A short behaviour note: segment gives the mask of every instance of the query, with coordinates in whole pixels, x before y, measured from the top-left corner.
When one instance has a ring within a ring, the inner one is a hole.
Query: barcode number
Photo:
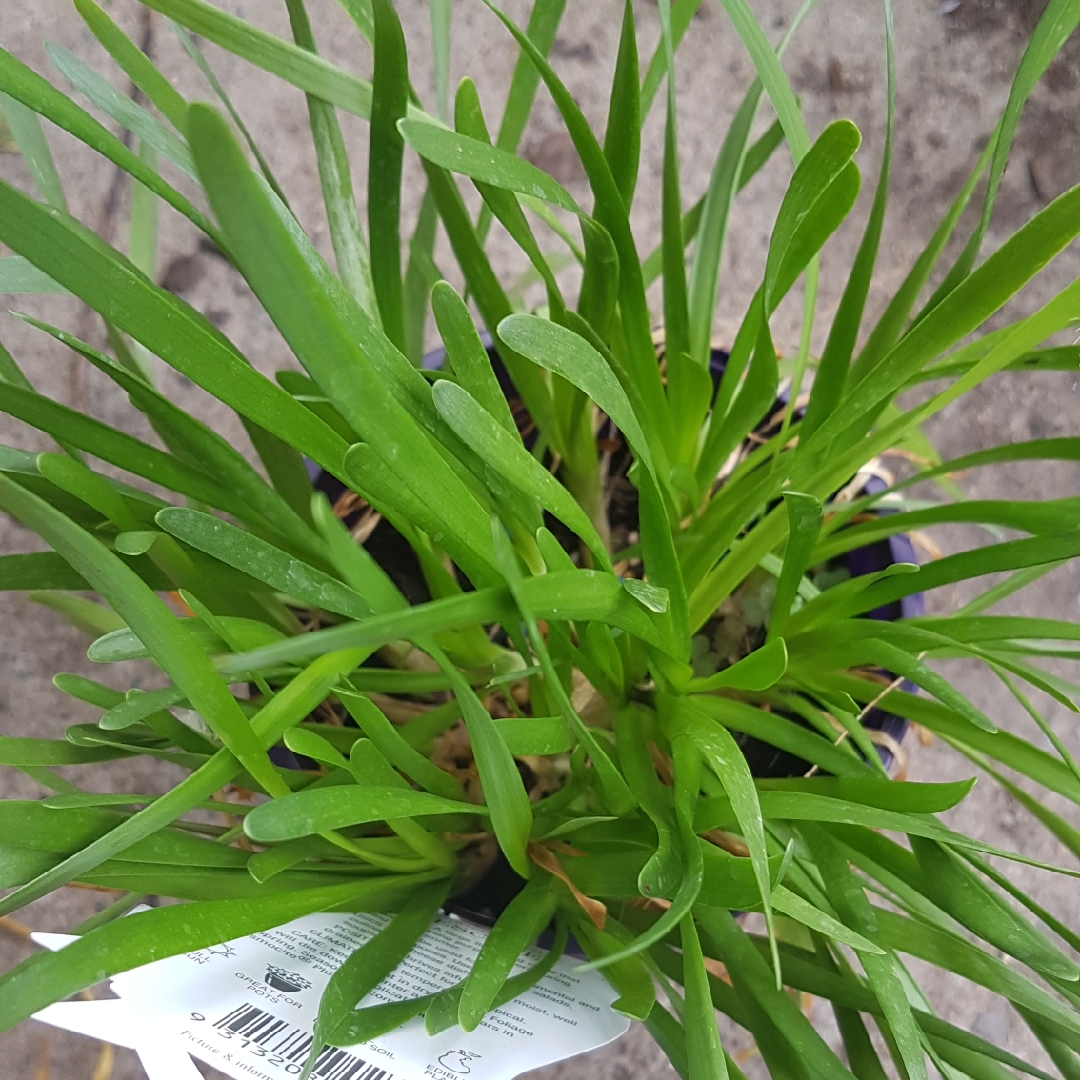
[[[269,1059],[269,1064],[284,1065],[286,1072],[299,1074],[311,1048],[312,1035],[250,1004],[243,1004],[213,1024],[221,1035],[228,1038],[236,1037],[245,1040],[244,1046]],[[310,1075],[319,1080],[393,1080],[392,1075],[375,1065],[370,1064],[341,1049],[327,1047],[320,1054]]]

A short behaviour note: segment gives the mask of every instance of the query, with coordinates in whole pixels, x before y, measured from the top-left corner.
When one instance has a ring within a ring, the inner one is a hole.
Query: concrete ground
[[[963,182],[1005,102],[1025,38],[1045,0],[910,0],[896,6],[898,104],[891,207],[870,309],[880,311]],[[865,220],[880,157],[884,125],[881,11],[865,0],[828,0],[803,25],[784,59],[814,136],[839,115],[853,118],[865,136],[858,158],[866,189],[851,220],[826,247],[815,345],[820,348]],[[52,673],[63,670],[117,680],[117,686],[152,685],[149,669],[94,670],[85,657],[87,639],[57,616],[17,594],[0,594],[0,731],[57,738],[67,724],[88,719],[80,706],[51,687]],[[988,239],[991,248],[1050,199],[1080,179],[1076,116],[1080,89],[1080,51],[1075,40],[1052,66],[1024,115]],[[703,191],[725,127],[753,76],[750,63],[720,5],[706,0],[677,60],[683,191],[687,205]],[[1005,441],[1076,433],[1080,420],[1076,373],[999,376],[934,419],[928,432],[947,458]],[[209,59],[265,151],[301,220],[324,249],[328,247],[302,95],[210,47]],[[192,229],[172,214],[162,214],[159,277],[220,326],[264,372],[293,364],[287,349],[239,281],[220,260],[200,249]],[[760,277],[769,230],[791,169],[781,152],[742,194],[733,212],[716,331],[729,336]],[[554,49],[554,63],[595,128],[602,131],[621,6],[613,0],[571,0]],[[0,1037],[0,1076],[31,1080],[125,1080],[143,1075],[131,1054],[120,1050],[110,1066],[98,1044],[30,1022]],[[40,390],[147,438],[147,426],[106,383],[42,336],[4,315],[0,335]],[[0,44],[55,80],[41,43],[54,40],[106,72],[108,63],[65,0],[5,0],[0,18]],[[517,52],[479,0],[454,4],[452,80],[473,77],[493,125]],[[52,129],[48,134],[76,216],[123,246],[127,186],[109,165]],[[1051,862],[1076,863],[985,777],[970,798],[950,815],[952,823],[986,840]],[[924,988],[941,1014],[1016,1052],[1044,1061],[1017,1015],[989,994],[931,973]],[[657,1078],[675,1075],[646,1034],[638,1028],[609,1048],[543,1071],[545,1077]],[[1040,499],[1078,494],[1080,467],[1074,463],[976,472],[961,481],[972,497]],[[584,198],[585,188],[550,99],[542,92],[524,141],[530,155]],[[134,0],[114,0],[106,5],[136,39],[148,33],[153,54],[182,92],[208,98],[162,19],[144,21]],[[633,219],[643,252],[658,241],[662,109],[650,117]],[[1051,574],[1002,610],[1074,620],[1080,615],[1080,569],[1074,563]],[[366,76],[371,56],[331,0],[310,0],[319,45],[331,60]],[[981,670],[957,662],[950,675],[999,725],[1041,739],[1013,700]],[[108,901],[99,894],[67,888],[19,913],[19,920],[35,929],[66,930]],[[400,0],[416,87],[433,106],[427,7],[423,0]],[[1054,914],[1076,924],[1076,884],[1015,865],[1011,875]],[[910,778],[936,781],[968,776],[974,768],[941,744],[924,747],[909,735]],[[19,297],[4,302],[99,340],[97,321],[70,299]],[[247,445],[234,417],[167,368],[161,386],[242,445]],[[1065,253],[1009,308],[1013,316],[1031,311],[1076,277],[1080,263],[1075,248]],[[117,791],[160,791],[172,781],[165,767],[138,761],[101,777]],[[784,32],[799,6],[796,0],[752,0],[751,5],[774,40]],[[224,0],[220,5],[285,35],[284,6]],[[774,319],[776,342],[790,351],[797,344],[800,298],[795,295]],[[635,3],[643,56],[650,56],[658,35],[654,3]],[[0,442],[44,450],[38,434],[0,415]],[[347,116],[343,122],[358,178],[365,174],[365,125]],[[987,541],[985,532],[943,529],[931,537],[945,552]],[[491,245],[505,281],[524,270],[523,258],[495,233]],[[1037,702],[1074,751],[1080,752],[1075,719],[1045,700]],[[2,519],[0,549],[34,551],[41,546],[20,527]],[[725,1029],[726,1041],[751,1075],[763,1073],[746,1038]],[[0,779],[5,797],[38,797],[37,785],[8,769]],[[30,951],[15,934],[0,930],[0,966],[7,968]],[[18,155],[0,154],[0,176],[28,189],[30,176]],[[414,162],[406,173],[405,216],[413,220],[422,189]],[[946,611],[965,601],[966,591],[946,588],[928,599],[932,611]],[[811,1014],[830,1040],[836,1037],[826,1008],[817,1001]],[[506,0],[512,16],[523,18],[524,0]]]

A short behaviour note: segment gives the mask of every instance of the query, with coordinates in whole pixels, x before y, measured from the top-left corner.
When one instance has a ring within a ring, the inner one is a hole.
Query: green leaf
[[[385,471],[388,457],[397,465],[394,473],[408,493],[444,523],[441,541],[474,581],[490,576],[490,551],[485,516],[477,502],[430,443],[419,435],[410,417],[390,392],[359,345],[332,297],[323,289],[313,268],[307,263],[287,225],[275,210],[268,192],[259,183],[221,117],[207,106],[192,106],[189,126],[194,155],[210,200],[236,247],[237,259],[252,286],[303,363],[352,426],[371,441]],[[371,335],[382,341],[379,331],[371,326]]]
[[[668,651],[684,662],[689,659],[690,649],[686,591],[662,494],[651,471],[638,470],[635,479],[639,494],[640,541],[645,571],[653,587],[666,591],[670,612],[668,619],[670,644]]]
[[[641,428],[639,417],[619,382],[600,354],[587,341],[576,334],[547,320],[532,315],[520,314],[508,317],[499,324],[499,335],[518,352],[539,365],[560,375],[586,393],[613,421],[626,438],[636,455],[652,471],[654,467],[650,444]]]
[[[808,959],[809,955],[801,950],[785,948],[783,955],[785,982],[794,988],[824,996],[847,1007],[876,1016],[881,1016],[881,1008],[872,992],[854,977],[837,975],[832,967],[827,969]],[[984,1040],[944,1021],[926,1010],[914,1009],[914,1015],[921,1029],[935,1039],[944,1039],[1007,1065],[1028,1075],[1036,1076],[1043,1080],[1052,1080],[1050,1075]]]
[[[684,1021],[690,1080],[727,1080],[725,1055],[721,1043],[700,941],[693,914],[687,914],[680,923],[685,993]]]
[[[679,174],[674,55],[672,40],[670,4],[662,0],[659,6],[661,37],[667,65],[667,108],[662,175],[662,215],[663,297],[667,386],[677,449],[673,456],[679,461],[693,460],[701,422],[707,410],[711,385],[702,366],[692,367],[685,266],[681,223],[682,215]]]
[[[501,149],[515,151],[524,132],[540,80],[539,74],[526,51],[522,50],[515,65],[496,142]],[[527,30],[528,39],[543,57],[548,55],[555,40],[558,27],[566,5],[566,0],[533,0]],[[482,237],[485,230],[478,230]]]
[[[486,589],[441,599],[355,623],[299,635],[253,651],[222,659],[219,667],[223,674],[256,670],[342,648],[378,647],[396,639],[413,639],[478,622],[485,623],[516,619],[508,590]],[[536,618],[560,621],[602,621],[619,628],[664,651],[666,644],[654,627],[646,610],[635,601],[613,575],[581,569],[573,572],[557,572],[522,580],[517,591]]]
[[[460,706],[491,817],[491,825],[501,848],[511,866],[520,877],[529,878],[531,869],[526,850],[532,827],[532,811],[523,781],[508,747],[483,704],[461,676],[455,677],[455,696]],[[444,664],[444,671],[457,671]]]
[[[668,612],[670,608],[670,595],[668,590],[641,580],[632,578],[625,578],[622,583],[625,590],[650,611],[660,614]]]
[[[132,263],[152,280],[157,274],[159,207],[156,196],[137,182],[132,186],[128,236],[128,252]],[[152,385],[154,381],[152,359],[137,343],[130,350],[137,373]],[[156,152],[150,144],[144,141],[140,144],[139,153],[142,160],[152,167],[156,164]]]
[[[461,387],[466,391],[512,436],[517,436],[517,428],[506,397],[501,388],[467,306],[449,283],[440,281],[431,289],[431,306],[451,367]],[[432,392],[440,388],[437,383]]]
[[[770,897],[775,910],[830,938],[848,946],[857,951],[884,954],[884,950],[795,893],[782,886],[777,886]]]
[[[465,442],[494,470],[510,484],[558,518],[581,537],[587,545],[599,568],[610,571],[610,560],[604,545],[591,521],[563,485],[526,450],[515,433],[510,435],[493,415],[482,407],[464,388],[444,379],[433,387],[432,396],[439,413],[460,438]]]
[[[547,173],[514,154],[483,141],[442,127],[429,120],[407,118],[399,121],[397,127],[405,142],[422,157],[440,167],[500,189],[532,196],[576,214],[581,214],[580,208],[566,190]]]
[[[779,576],[768,632],[769,641],[783,634],[802,579],[811,563],[811,558],[823,520],[822,504],[814,496],[792,491],[785,491],[783,495],[788,517],[788,542],[785,550],[783,567]]]
[[[345,470],[351,484],[372,506],[396,520],[422,530],[436,545],[449,551],[471,580],[486,584],[493,580],[494,572],[487,558],[475,552],[476,542],[481,534],[474,530],[474,512],[480,506],[472,493],[462,485],[465,502],[448,499],[444,488],[434,506],[410,487],[409,480],[415,480],[421,475],[414,471],[406,475],[370,443],[356,443],[346,455]],[[426,549],[418,538],[413,549],[419,546],[418,559]],[[439,578],[453,588],[453,578],[440,574]],[[454,477],[455,487],[462,482]]]
[[[404,144],[397,125],[406,115],[409,93],[407,55],[403,32],[391,0],[373,0],[374,57],[368,173],[368,225],[371,247],[372,280],[383,327],[390,340],[402,351],[405,347],[404,315],[400,251],[400,222],[401,184]]]
[[[744,837],[760,894],[778,982],[780,978],[779,959],[776,951],[770,895],[772,891],[762,809],[746,759],[731,734],[720,724],[712,722],[685,700],[673,699],[665,705],[668,713],[663,722],[673,732],[681,732],[693,742],[705,762],[719,779],[732,806],[740,831]]]
[[[606,965],[602,969],[605,978],[620,996],[610,1005],[614,1010],[635,1020],[643,1021],[655,1012],[656,992],[648,969],[639,956],[628,956]],[[611,934],[597,929],[591,922],[579,918],[574,925],[574,935],[592,962],[621,952],[621,942]]]
[[[553,947],[528,969],[507,979],[492,1002],[491,1009],[497,1009],[525,993],[549,973],[564,952],[568,936],[567,922],[558,918]],[[426,999],[419,999],[424,1003],[413,1015],[426,1008],[425,1027],[432,1035],[449,1029],[457,1023],[460,998],[465,984],[463,980],[456,985]]]
[[[256,648],[282,641],[284,637],[280,631],[261,621],[229,616],[219,616],[215,620],[219,627],[228,633],[228,642],[219,635],[218,630],[199,620],[188,618],[181,620],[191,638],[205,653],[214,654],[230,651],[230,641],[240,648],[251,647]],[[91,644],[87,657],[96,663],[108,663],[151,656],[149,649],[134,630],[125,627],[105,633]]]
[[[188,633],[142,580],[99,542],[41,500],[0,475],[0,504],[44,537],[101,594],[139,637],[195,708],[251,774],[271,792],[284,788],[232,695]]]
[[[222,749],[169,792],[142,811],[125,820],[105,835],[94,841],[6,897],[0,904],[0,914],[6,914],[78,877],[159,830],[204,801],[239,774],[242,767],[227,749]],[[252,720],[252,730],[265,748],[274,745],[288,728],[305,718],[326,696],[344,672],[351,670],[367,655],[354,650],[322,656],[276,694]]]
[[[1043,502],[1004,500],[970,500],[922,509],[889,514],[839,530],[820,542],[814,551],[814,562],[824,562],[839,554],[874,543],[883,538],[929,525],[954,522],[967,522],[1005,527],[1033,534],[1063,531],[1072,528],[1080,528],[1080,498],[1068,498]]]
[[[858,190],[858,170],[853,167],[852,159],[861,142],[860,131],[849,121],[839,120],[830,124],[798,164],[783,200],[771,238],[763,294],[766,311],[771,312],[809,260],[840,222],[852,205]],[[831,204],[837,195],[841,196],[835,210]],[[854,191],[848,191],[854,177]]]
[[[513,152],[517,150],[528,120],[540,80],[539,73],[524,50],[518,57],[505,100],[503,116],[495,144],[501,149]],[[555,40],[557,29],[566,5],[566,0],[534,0],[531,8],[527,32],[528,37],[543,57],[547,57]],[[491,220],[490,208],[485,204],[481,211],[475,234],[482,245],[487,235]]]
[[[554,878],[546,874],[534,874],[522,890],[511,900],[486,937],[462,988],[457,1020],[464,1031],[473,1031],[484,1018],[521,954],[550,920],[557,904],[553,889]]]
[[[192,32],[288,82],[302,90],[364,119],[369,119],[371,107],[371,85],[345,72],[317,56],[237,17],[200,0],[147,0],[144,6],[159,12]]]
[[[60,178],[39,119],[35,112],[22,101],[0,92],[0,110],[36,184],[47,204],[63,212],[67,212],[67,205]]]
[[[830,901],[847,925],[872,941],[879,936],[879,923],[876,917],[881,912],[872,907],[865,894],[862,882],[853,873],[834,842],[817,826],[804,826],[801,831],[814,857]],[[926,1075],[925,1062],[918,1029],[899,974],[896,958],[890,953],[879,954],[864,952],[859,956],[872,989],[878,1000],[909,1076],[922,1080]]]
[[[805,674],[813,679],[813,669],[819,670],[823,667],[855,667],[866,664],[874,664],[902,675],[932,694],[974,725],[989,731],[995,730],[994,724],[949,682],[915,658],[905,648],[868,635],[875,632],[876,625],[867,626],[860,620],[850,620],[844,625],[834,628],[836,642],[822,648],[810,646],[810,635],[788,638],[789,662],[793,675]],[[940,640],[930,639],[930,646],[945,644]],[[883,636],[897,637],[888,629]],[[813,660],[808,656],[813,651]]]
[[[640,112],[642,105],[642,95],[639,89],[638,53],[633,4],[628,0],[624,5],[618,53],[611,88],[603,151],[625,207],[629,209],[633,199],[640,159]]]
[[[417,997],[375,1004],[354,1010],[337,1029],[328,1033],[327,1040],[332,1046],[351,1047],[363,1042],[368,1042],[399,1028],[424,1012],[438,995],[432,993]],[[451,1026],[456,1020],[450,1019]]]
[[[895,65],[891,0],[885,0],[884,11],[886,54],[886,124],[882,161],[869,218],[819,364],[800,432],[801,440],[808,439],[840,400],[846,384],[872,278],[881,237],[889,191],[895,111]]]
[[[140,529],[140,523],[120,493],[113,488],[104,477],[90,470],[84,465],[65,454],[48,452],[38,455],[36,464],[40,474],[57,486],[90,505],[117,528],[124,531],[134,531]],[[124,552],[130,554],[142,554],[140,552]]]
[[[93,455],[163,486],[212,505],[221,505],[223,509],[239,509],[240,505],[200,470],[129,435],[115,430],[96,420],[35,393],[15,386],[6,385],[0,407],[8,414],[49,433],[57,432],[68,442]]]
[[[914,374],[986,320],[1069,243],[1080,229],[1075,210],[1080,201],[1080,188],[1075,188],[1053,201],[1012,236],[973,273],[968,276],[925,318],[883,358],[880,365],[852,387],[841,405],[815,434],[812,444],[820,449],[842,436],[845,448],[861,438],[885,404]],[[1035,316],[1020,322],[1007,340],[1016,343],[1015,352],[1005,342],[994,351],[1004,364],[1032,348],[1057,329],[1075,313],[1075,296],[1071,287]],[[1029,345],[1026,332],[1036,332]],[[792,477],[793,485],[801,481],[796,472]],[[963,391],[964,386],[959,383],[950,389]],[[818,455],[806,455],[807,464]]]
[[[7,52],[0,49],[0,90],[31,110],[45,117],[105,157],[161,198],[217,242],[221,240],[220,235],[207,218],[114,135],[66,96]]]
[[[107,747],[87,747],[77,746],[65,741],[0,736],[0,764],[14,767],[71,765],[105,761],[130,756],[126,751]]]
[[[998,134],[996,129],[963,187],[903,282],[894,294],[848,373],[847,386],[852,386],[877,364],[892,348],[900,338],[915,303],[940,256],[953,233],[994,151]]]
[[[605,968],[622,962],[653,946],[671,932],[690,911],[702,892],[704,872],[703,842],[694,834],[693,805],[700,791],[702,766],[699,752],[685,734],[678,734],[672,742],[672,758],[675,787],[674,799],[675,819],[684,872],[670,906],[648,929],[620,950],[593,959],[585,968]]]
[[[1009,158],[1012,141],[1025,102],[1049,65],[1080,23],[1080,7],[1072,0],[1051,0],[1044,10],[1029,40],[1010,89],[1009,99],[998,126],[979,223],[954,265],[927,304],[926,310],[931,310],[969,275],[990,223],[1000,184]]]
[[[739,184],[750,165],[746,148],[752,124],[759,106],[762,90],[761,81],[755,80],[731,122],[713,167],[708,188],[701,207],[688,290],[688,310],[691,358],[706,369],[709,362],[714,313],[716,307],[721,258],[731,207]]]
[[[431,192],[466,284],[493,339],[514,385],[533,420],[542,431],[558,431],[553,422],[551,393],[541,370],[518,355],[501,341],[497,328],[502,319],[512,313],[511,306],[481,246],[458,188],[447,172],[425,161],[424,166]]]
[[[876,582],[839,607],[828,613],[830,621],[869,611],[905,596],[990,573],[1023,568],[1080,556],[1080,533],[1075,531],[1052,533],[1026,539],[1009,541],[949,556],[920,567],[917,572],[905,574]],[[815,625],[814,615],[823,607],[826,594],[817,600],[812,601],[793,617],[790,633],[794,633],[796,622],[800,633]]]
[[[946,783],[890,782],[879,778],[813,776],[809,777],[756,780],[759,791],[799,791],[886,810],[908,813],[939,813],[954,808],[969,794],[975,783],[975,779]]]
[[[366,41],[371,42],[374,36],[374,19],[371,0],[338,0],[339,6],[347,13],[354,24]]]
[[[257,163],[267,183],[284,205],[287,205],[287,199],[274,177],[265,159],[238,111],[237,111],[220,81],[205,58],[196,38],[176,22],[170,20],[169,24],[188,56],[200,71],[228,113],[236,128],[240,133]]]
[[[338,613],[354,619],[361,619],[371,615],[371,608],[363,598],[348,586],[254,535],[209,514],[179,507],[160,510],[155,519],[162,529],[195,548],[269,585],[274,589],[314,608]]]
[[[449,0],[434,0],[430,5],[430,12],[432,43],[432,55],[435,72],[436,95],[438,116],[444,123],[449,121],[449,89],[451,45],[452,9]]]
[[[325,495],[317,492],[312,497],[312,517],[317,530],[327,545],[329,560],[340,575],[369,605],[374,612],[381,614],[407,607],[407,603],[396,587],[363,546],[355,543],[346,526],[334,513]]]
[[[404,296],[405,354],[414,365],[419,366],[423,356],[429,291],[443,278],[433,258],[438,222],[438,212],[433,195],[428,188],[421,203],[416,225],[409,246],[409,259],[403,286]]]
[[[922,470],[911,477],[895,485],[895,490],[900,490],[920,481],[953,472],[965,472],[971,469],[1013,461],[1034,460],[1080,460],[1080,438],[1057,438],[1030,440],[1002,445],[956,458],[929,469]]]
[[[840,1080],[850,1080],[851,1074],[838,1059],[789,995],[777,986],[767,964],[729,912],[712,907],[697,906],[695,916],[711,952],[716,954],[727,966],[737,993],[749,995],[779,1032],[789,1043],[791,1049],[814,1075]]]
[[[639,123],[643,124],[651,109],[652,103],[667,70],[664,44],[661,40],[657,45],[648,67],[640,92],[640,114]],[[702,0],[675,0],[671,7],[671,35],[673,46],[676,50],[701,5]]]
[[[939,843],[915,836],[909,838],[913,855],[876,833],[850,827],[833,827],[833,832],[845,843],[879,863],[983,940],[1047,977],[1075,982],[1080,976],[1080,970],[1074,962],[1053,946],[989,888],[972,869]]]
[[[111,324],[128,334],[175,369],[260,426],[288,438],[295,447],[330,471],[340,473],[346,444],[298,402],[252,368],[213,325],[178,298],[150,282],[117,253],[76,222],[46,210],[0,182],[0,238],[101,313]]]
[[[810,148],[810,141],[798,105],[777,56],[745,0],[721,0],[754,65],[760,80],[776,112],[796,165],[800,163]]]
[[[301,1079],[306,1080],[329,1036],[348,1022],[356,1005],[397,968],[428,929],[449,890],[449,882],[436,887],[417,890],[385,927],[357,949],[333,973],[320,999],[311,1048]]]
[[[688,692],[704,692],[724,688],[760,692],[774,685],[786,673],[788,662],[787,649],[783,638],[776,638],[729,667],[706,679],[692,680],[687,688]]]
[[[1064,1005],[1036,986],[1032,981],[997,958],[969,943],[958,935],[926,924],[920,921],[875,907],[874,911],[882,941],[891,948],[920,958],[981,985],[1038,1014],[1053,1031],[1057,1032],[1076,1049],[1080,1046],[1080,1023],[1075,1010]]]
[[[0,1029],[6,1030],[45,1006],[113,975],[151,962],[278,926],[306,914],[340,907],[378,909],[430,879],[433,875],[398,875],[258,899],[212,901],[199,904],[160,908],[133,915],[98,928],[57,952],[40,951],[0,978]]]
[[[89,585],[61,556],[51,552],[0,556],[0,591],[47,590],[87,590]],[[125,560],[132,569],[156,591],[168,590],[172,584],[170,580],[145,559],[134,558]]]
[[[896,831],[935,840],[952,847],[985,853],[1071,876],[1080,876],[1080,872],[1053,866],[990,845],[946,828],[931,818],[858,804],[806,792],[762,790],[757,796],[764,817],[786,820],[849,824]],[[725,800],[702,800],[695,818],[695,827],[703,831],[726,824],[731,820],[732,812]]]
[[[613,724],[619,763],[628,785],[635,794],[643,811],[655,827],[657,836],[656,848],[639,872],[635,884],[642,896],[667,897],[675,894],[684,873],[684,860],[669,796],[660,783],[650,754],[645,725],[648,715],[640,707],[629,705],[616,714]]]
[[[245,817],[245,833],[258,843],[276,843],[363,823],[399,818],[457,813],[487,815],[487,808],[468,803],[453,801],[435,795],[406,788],[344,786],[332,788],[301,791],[259,806]]]
[[[22,256],[7,256],[0,259],[0,291],[12,294],[67,294],[68,290],[53,280]]]
[[[185,129],[187,102],[148,58],[93,0],[74,0],[76,9],[93,34],[131,81],[168,120],[178,132]]]
[[[354,196],[349,158],[334,107],[313,94],[307,94],[307,101],[310,121],[328,224],[339,276],[351,294],[365,311],[378,323],[378,306],[376,302],[367,243],[362,230]],[[296,44],[316,54],[316,45],[302,0],[289,0],[290,19]]]
[[[59,613],[74,626],[86,633],[96,635],[117,631],[123,624],[123,619],[109,608],[89,599],[58,592],[46,592],[28,593],[28,598]]]
[[[372,701],[361,695],[339,690],[337,695],[361,730],[372,742],[386,760],[426,790],[452,800],[462,801],[464,797],[461,785],[453,776],[438,767],[414,749]]]
[[[651,427],[663,437],[669,435],[670,423],[649,327],[649,320],[639,259],[623,201],[606,159],[589,126],[572,96],[537,49],[513,22],[493,5],[490,0],[484,1],[514,37],[539,72],[563,117],[596,196],[595,219],[609,233],[618,254],[619,266],[619,303],[627,349],[628,366],[644,401]]]
[[[113,707],[101,717],[98,723],[103,730],[120,730],[141,721],[161,709],[176,705],[185,700],[182,691],[172,686],[149,692],[131,690],[122,702]]]
[[[94,105],[108,115],[118,124],[168,160],[189,177],[194,177],[194,169],[190,154],[184,141],[158,121],[129,97],[118,90],[95,70],[61,46],[48,41],[45,45],[45,50],[55,68]],[[147,161],[147,166],[152,169],[154,164]]]
[[[240,452],[225,439],[108,357],[68,333],[24,316],[29,324],[47,333],[81,355],[125,390],[133,404],[147,415],[175,455],[199,462],[199,468],[215,478],[221,490],[234,494],[229,508],[249,522],[256,513],[270,527],[298,548],[321,559],[325,556],[316,543],[309,527],[296,511],[270,486]]]

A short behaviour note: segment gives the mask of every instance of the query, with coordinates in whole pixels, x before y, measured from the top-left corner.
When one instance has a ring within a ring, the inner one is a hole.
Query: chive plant
[[[928,1061],[947,1078],[1050,1074],[933,1013],[907,957],[954,973],[1011,1001],[1064,1078],[1080,1074],[1080,937],[1026,894],[992,858],[1033,863],[950,829],[939,819],[972,785],[897,783],[863,722],[875,709],[919,723],[998,782],[1076,857],[1077,830],[1043,804],[1045,792],[1080,802],[1080,767],[1026,695],[1033,687],[1075,711],[1076,686],[1039,668],[1039,657],[1079,658],[1075,624],[986,613],[988,608],[1080,552],[1076,502],[968,502],[944,478],[964,468],[1080,458],[1077,437],[1008,442],[956,460],[925,462],[881,491],[861,483],[867,465],[992,374],[1077,367],[1078,348],[1047,345],[1080,314],[1080,283],[990,333],[983,324],[1080,233],[1080,187],[1065,192],[981,261],[980,253],[1023,102],[1080,20],[1080,0],[1050,0],[1027,45],[1002,118],[963,190],[874,325],[863,318],[886,208],[894,107],[891,8],[884,0],[889,127],[868,223],[820,357],[810,351],[819,254],[860,193],[857,127],[840,119],[812,139],[774,49],[744,0],[721,0],[758,73],[726,133],[703,198],[685,211],[680,192],[673,63],[699,0],[659,0],[660,47],[640,65],[633,7],[625,3],[606,132],[594,133],[547,59],[566,0],[535,0],[525,28],[485,1],[520,57],[494,132],[468,79],[450,95],[448,3],[431,1],[438,93],[431,113],[410,83],[405,39],[391,0],[339,0],[375,55],[370,84],[321,59],[303,0],[286,0],[293,40],[283,40],[201,0],[140,0],[168,20],[217,96],[213,104],[186,101],[94,0],[73,0],[79,17],[140,94],[130,99],[72,54],[47,46],[58,73],[93,109],[0,51],[0,102],[42,198],[0,182],[0,274],[9,291],[69,291],[102,317],[111,352],[28,318],[110,379],[154,428],[153,445],[40,394],[0,348],[0,409],[57,440],[50,453],[0,447],[0,504],[52,550],[0,558],[0,588],[29,591],[93,633],[92,661],[146,658],[162,671],[161,689],[122,693],[93,680],[58,673],[56,687],[102,711],[56,740],[0,737],[0,761],[40,781],[46,797],[1,805],[3,914],[74,882],[121,891],[64,951],[35,956],[0,978],[0,1027],[116,972],[327,910],[384,910],[397,914],[331,978],[311,1051],[373,1037],[423,1013],[429,1030],[470,1028],[541,976],[572,937],[619,992],[614,1008],[645,1023],[684,1078],[740,1077],[718,1036],[716,1009],[750,1032],[776,1076],[924,1080]],[[198,47],[202,38],[305,91],[334,261],[318,254]],[[264,378],[221,331],[150,276],[160,206],[191,221],[242,276],[303,367]],[[367,1009],[356,1005],[411,948],[447,898],[483,890],[486,866],[502,865],[518,885],[466,979],[436,996]],[[773,152],[790,154],[794,171],[775,218],[762,279],[722,362],[710,345],[723,237],[738,191]],[[131,176],[131,249],[123,255],[71,216],[39,123],[44,117]],[[886,562],[871,574],[844,574],[843,556],[913,528],[957,520],[1022,533],[921,565]],[[540,82],[557,106],[589,179],[588,207],[516,153]],[[630,225],[643,120],[654,103],[665,110],[661,248],[644,259]],[[88,792],[56,768],[140,755],[183,766],[188,776],[160,797]],[[1031,714],[1031,740],[1003,732],[929,663],[937,657],[977,659]],[[163,362],[240,414],[259,465],[154,385]],[[523,311],[484,254],[494,220],[519,245],[547,293],[543,306]],[[906,596],[1004,573],[967,608],[941,617],[870,618]],[[338,112],[369,121],[366,228],[358,212]],[[801,349],[781,362],[769,318],[800,280],[807,299]],[[786,989],[829,999],[845,1046],[842,1058],[815,1031]],[[402,165],[417,155],[428,185],[414,234],[401,234]],[[432,247],[440,226],[491,346],[484,345],[469,305],[437,272]],[[954,263],[940,264],[981,179],[982,213]],[[519,952],[555,922],[549,959],[510,979]],[[428,306],[446,351],[437,371],[420,367]],[[566,254],[581,265],[580,290],[568,296],[553,269]],[[753,745],[796,764],[770,776],[749,765]],[[377,533],[415,570],[410,584],[373,545]],[[187,901],[119,919],[148,892]],[[766,98],[778,121],[757,143],[749,139]],[[912,484],[943,481],[934,504],[910,501]],[[201,813],[231,790],[228,825]],[[662,314],[649,311],[645,290],[662,276]],[[468,182],[484,204],[475,222],[461,191]],[[760,912],[753,934],[732,912]]]

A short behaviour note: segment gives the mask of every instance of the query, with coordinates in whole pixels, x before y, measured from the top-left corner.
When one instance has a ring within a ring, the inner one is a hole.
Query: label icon
[[[268,965],[265,983],[277,990],[288,993],[295,993],[311,988],[312,983],[301,975],[276,966]]]
[[[452,1050],[444,1053],[438,1059],[438,1064],[448,1071],[460,1075],[465,1075],[471,1072],[469,1062],[482,1056],[474,1052],[459,1050]]]

